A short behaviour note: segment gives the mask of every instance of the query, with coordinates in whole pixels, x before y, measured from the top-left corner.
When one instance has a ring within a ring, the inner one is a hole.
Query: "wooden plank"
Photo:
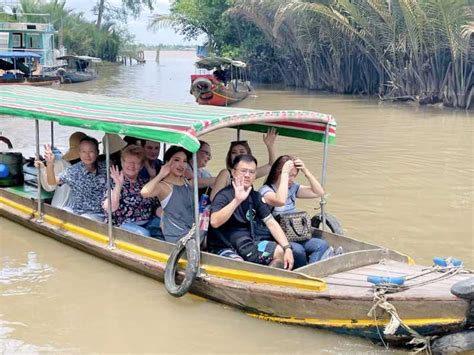
[[[372,250],[366,250],[351,252],[340,255],[297,269],[298,272],[301,272],[311,276],[318,277],[326,276],[349,270],[363,266],[377,263],[387,255],[383,249],[374,249]]]

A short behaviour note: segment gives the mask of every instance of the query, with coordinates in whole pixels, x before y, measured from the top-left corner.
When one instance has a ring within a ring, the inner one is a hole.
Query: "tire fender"
[[[192,83],[192,91],[196,91],[200,93],[201,94],[209,92],[212,90],[212,83],[209,79],[205,78],[196,78]]]
[[[195,238],[189,238],[184,237],[177,242],[175,247],[170,255],[166,266],[164,275],[165,287],[170,294],[175,297],[180,297],[187,293],[191,287],[194,280],[195,279],[199,269],[199,252],[197,247]],[[184,278],[180,284],[176,283],[176,278],[178,263],[184,253],[186,252],[187,262],[184,274]]]
[[[344,231],[342,226],[340,222],[338,221],[336,217],[330,214],[326,213],[325,216],[326,221],[326,225],[332,232],[333,233],[339,235],[344,235]],[[320,214],[316,214],[316,215],[312,217],[311,222],[312,227],[317,228],[319,228],[322,220],[322,215]]]

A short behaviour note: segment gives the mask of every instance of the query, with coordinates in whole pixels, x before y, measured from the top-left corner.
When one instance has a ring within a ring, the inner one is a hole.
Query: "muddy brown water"
[[[0,353],[32,353],[49,352],[72,353],[223,353],[395,353],[357,338],[338,335],[325,331],[271,323],[251,318],[239,311],[192,296],[175,299],[168,296],[162,284],[80,252],[1,218],[0,227]],[[429,265],[434,256],[454,256],[464,260],[467,267],[473,268],[474,221],[474,144],[472,112],[386,103],[374,99],[317,93],[264,86],[258,86],[255,94],[237,106],[262,109],[303,109],[333,114],[337,121],[337,142],[330,147],[326,190],[329,194],[328,211],[339,219],[347,235],[411,255],[419,263]],[[194,72],[192,52],[161,52],[161,65],[154,62],[154,53],[147,53],[151,60],[144,65],[101,67],[97,81],[59,87],[63,90],[193,104],[194,98],[189,93],[189,74]],[[321,174],[322,144],[278,137],[278,152],[300,156],[317,176]],[[34,154],[34,122],[1,117],[0,130],[11,139],[16,149]],[[223,166],[228,142],[235,139],[235,130],[225,130],[205,136],[214,153],[208,168],[216,174]],[[260,134],[242,132],[242,136],[249,140],[258,159],[263,162],[266,158]],[[59,147],[66,148],[68,135],[75,129],[55,126],[55,141]],[[41,143],[49,143],[49,124],[41,123]],[[317,205],[304,200],[299,206],[312,213]]]

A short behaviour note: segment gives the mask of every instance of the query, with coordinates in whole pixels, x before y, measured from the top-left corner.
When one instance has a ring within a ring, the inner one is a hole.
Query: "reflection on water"
[[[0,293],[0,296],[7,296],[23,294],[28,294],[32,292],[32,287],[38,283],[46,281],[54,271],[54,269],[47,265],[43,265],[37,261],[37,256],[35,252],[31,251],[26,254],[27,261],[19,260],[8,255],[2,258],[2,263],[0,271],[0,284],[6,285],[10,286]]]
[[[0,303],[0,352],[37,352],[54,350],[64,352],[182,352],[218,353],[231,351],[245,353],[288,352],[305,353],[384,353],[382,348],[373,346],[362,340],[311,329],[270,323],[250,318],[235,310],[190,296],[179,299],[169,297],[161,284],[104,262],[32,232],[4,219],[0,219],[0,259],[2,263],[0,277],[0,295],[5,296]],[[255,96],[245,100],[238,106],[263,109],[303,109],[333,114],[338,121],[336,145],[330,147],[326,190],[330,195],[327,209],[339,219],[348,235],[409,254],[420,263],[429,264],[434,256],[455,256],[464,260],[468,267],[473,268],[474,233],[473,218],[474,180],[473,121],[471,112],[385,103],[372,99],[257,86]],[[64,85],[59,89],[110,95],[195,104],[189,91],[194,55],[190,52],[162,52],[161,66],[153,62],[142,65],[100,68],[100,80],[74,85]],[[321,173],[322,145],[279,137],[278,152],[299,155],[317,176]],[[11,138],[16,148],[33,154],[34,123],[26,121],[21,125],[11,118],[2,118],[0,129]],[[235,130],[224,130],[204,137],[212,144],[213,156],[209,169],[216,174],[223,166],[228,142],[235,139]],[[259,161],[266,159],[260,134],[243,132],[243,138],[248,139]],[[76,129],[55,126],[57,145],[65,149],[68,135]],[[42,143],[49,143],[49,124],[41,123]],[[314,213],[315,203],[305,201],[298,206]],[[236,338],[242,343],[236,348]]]

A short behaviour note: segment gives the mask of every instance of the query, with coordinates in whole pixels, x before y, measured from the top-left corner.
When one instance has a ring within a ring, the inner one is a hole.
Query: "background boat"
[[[51,85],[54,83],[59,83],[59,78],[55,76],[34,75],[32,74],[37,64],[41,57],[39,54],[31,52],[21,51],[19,52],[0,52],[0,69],[2,74],[0,78],[0,85],[23,85],[44,86]]]
[[[56,72],[56,76],[60,77],[61,83],[75,83],[93,80],[97,78],[97,71],[91,67],[91,63],[97,63],[102,62],[100,58],[85,56],[66,55],[57,58],[57,60],[67,60],[67,65],[60,68]]]
[[[247,80],[246,73],[246,64],[242,62],[220,57],[207,57],[196,61],[195,66],[199,69],[203,69],[209,71],[213,70],[212,74],[195,74],[191,75],[191,86],[190,93],[195,96],[197,102],[202,105],[227,106],[235,103],[244,100],[252,90],[250,84]]]

